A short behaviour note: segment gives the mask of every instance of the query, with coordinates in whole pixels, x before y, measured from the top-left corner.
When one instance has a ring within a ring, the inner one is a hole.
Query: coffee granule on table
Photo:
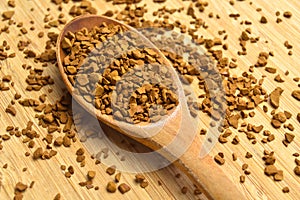
[[[106,190],[111,193],[114,193],[116,191],[117,187],[115,183],[116,182],[111,181],[107,183]]]
[[[118,186],[118,190],[123,194],[131,190],[130,186],[125,183],[123,183]]]
[[[225,163],[225,159],[218,154],[214,157],[215,163],[216,161],[219,165],[223,165]]]
[[[21,182],[18,182],[15,187],[16,190],[20,192],[23,192],[29,187]]]
[[[300,101],[300,90],[295,90],[292,92],[292,96],[299,101]]]
[[[289,193],[289,191],[290,191],[288,187],[284,187],[282,190],[283,193]]]
[[[279,107],[280,97],[283,92],[283,91],[284,90],[279,87],[278,86],[275,90],[270,93],[270,101],[271,105],[275,108],[278,108]]]
[[[107,168],[106,171],[107,174],[112,175],[114,174],[116,170],[116,166],[111,166]]]
[[[283,14],[283,16],[287,18],[291,18],[292,17],[292,13],[289,11],[285,11]]]
[[[88,171],[87,176],[89,180],[95,179],[94,178],[96,174],[96,172],[94,171]]]
[[[15,13],[14,11],[4,11],[2,14],[2,18],[3,16],[4,20],[8,20],[12,18]]]

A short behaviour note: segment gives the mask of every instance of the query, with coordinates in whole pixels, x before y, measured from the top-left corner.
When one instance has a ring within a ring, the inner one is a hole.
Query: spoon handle
[[[240,184],[239,182],[235,183],[226,174],[220,167],[216,165],[211,156],[207,156],[203,158],[196,158],[191,156],[191,153],[187,152],[174,164],[179,168],[187,174],[187,175],[195,180],[203,191],[206,196],[210,199],[217,200],[227,200],[248,199],[242,190],[242,186],[237,186]]]

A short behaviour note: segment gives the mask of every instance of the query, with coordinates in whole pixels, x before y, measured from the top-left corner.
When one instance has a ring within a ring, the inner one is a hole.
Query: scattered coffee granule
[[[246,175],[250,175],[252,173],[250,171],[246,169],[245,171],[244,169],[244,174]]]
[[[141,174],[136,174],[135,177],[135,182],[140,183],[144,181],[145,180],[145,176]]]
[[[2,14],[2,18],[3,16],[4,20],[8,20],[12,18],[15,13],[14,11],[4,11]]]
[[[283,179],[283,171],[282,170],[278,170],[276,174],[274,176],[274,180],[277,181],[282,181]]]
[[[271,176],[271,175],[275,175],[278,171],[276,167],[273,165],[270,165],[266,166],[264,171],[266,175]]]
[[[260,21],[262,24],[266,24],[268,22],[266,17],[264,16],[262,16],[260,20]]]
[[[295,157],[299,157],[300,155],[299,153],[293,153],[294,158]],[[297,164],[298,166],[298,163]],[[299,163],[299,165],[300,165],[300,164]]]
[[[277,72],[276,68],[269,67],[265,67],[265,71],[269,72],[270,73],[275,74]]]
[[[82,155],[84,154],[85,150],[83,148],[79,148],[76,152],[76,154],[77,156]]]
[[[295,90],[292,92],[292,96],[299,101],[300,101],[300,90]]]
[[[283,89],[279,87],[275,88],[270,94],[270,102],[271,104],[274,108],[278,108],[279,107],[280,97],[283,92]]]
[[[33,156],[34,161],[35,160],[42,157],[43,153],[43,151],[42,147],[39,147],[34,151]]]
[[[145,180],[141,182],[140,185],[141,188],[145,188],[149,185],[148,181]]]
[[[237,156],[236,153],[233,153],[232,155],[233,161],[236,161],[237,160]]]
[[[71,16],[76,17],[74,16],[79,16],[85,14],[97,14],[97,9],[93,7],[92,6],[91,2],[87,1],[82,1],[80,5],[78,6],[74,5],[70,8],[69,13]]]
[[[290,191],[288,187],[284,187],[282,190],[283,193],[288,193]]]
[[[184,187],[181,188],[181,192],[182,194],[186,194],[188,190],[188,188],[184,186]]]
[[[111,181],[107,183],[106,190],[111,193],[114,193],[115,192],[117,187],[115,182]]]
[[[65,171],[65,176],[66,178],[70,178],[71,176],[71,174],[68,170],[66,173]]]
[[[130,186],[125,183],[123,183],[118,186],[118,190],[123,194],[131,190]]]
[[[219,164],[219,165],[223,165],[225,163],[225,159],[218,154],[215,156],[214,157],[215,162]]]
[[[298,164],[294,169],[294,173],[299,176],[300,176],[300,166]]]
[[[30,186],[29,184],[29,188],[33,188],[33,187],[35,183],[35,181],[31,181]]]
[[[283,142],[286,146],[294,140],[295,135],[290,133],[285,133],[285,140]]]
[[[112,10],[107,10],[109,11],[106,11],[103,15],[108,17],[112,17],[114,14]]]
[[[242,170],[246,170],[248,167],[248,163],[247,165],[246,163],[242,165]]]
[[[248,159],[253,157],[253,155],[249,152],[247,152],[245,156],[247,159],[248,157]]]
[[[114,174],[116,170],[116,166],[112,165],[114,166],[111,166],[106,169],[106,173],[110,175],[113,175]]]
[[[245,182],[245,178],[247,178],[243,175],[241,175],[240,178],[240,183],[244,183]]]
[[[59,192],[58,194],[56,194],[53,200],[60,200],[61,198],[61,196]]]
[[[63,137],[60,136],[56,138],[54,142],[54,145],[57,146],[61,146],[63,143]]]
[[[15,189],[20,192],[24,192],[28,187],[28,186],[20,182],[19,182],[15,185]]]
[[[284,45],[287,49],[292,49],[293,47],[291,44],[290,45],[288,41],[286,41],[285,40]]]
[[[196,195],[201,195],[202,193],[200,189],[199,188],[195,188],[193,194]]]
[[[271,123],[273,127],[277,129],[280,128],[282,123],[286,122],[287,119],[285,114],[283,112],[279,112],[275,114],[274,114],[271,120]]]
[[[240,140],[238,136],[237,135],[233,138],[232,143],[232,144],[236,145],[239,144]]]
[[[283,83],[284,81],[279,74],[277,75],[276,75],[274,79],[276,82]]]
[[[73,175],[75,173],[74,168],[73,166],[69,166],[68,168],[68,172]]]
[[[17,112],[15,108],[16,107],[11,106],[13,105],[8,105],[8,106],[5,111],[7,113],[11,114],[12,116],[16,116],[16,112]]]
[[[63,145],[66,147],[70,147],[71,145],[71,140],[66,134],[63,138]]]
[[[8,6],[13,8],[17,6],[16,5],[15,0],[8,0],[7,2]]]
[[[87,176],[89,180],[95,179],[94,178],[96,174],[96,172],[94,171],[88,171]]]
[[[115,177],[115,182],[119,183],[118,182],[120,181],[121,177],[121,173],[120,172],[116,174]]]
[[[66,170],[66,166],[65,165],[61,165],[60,169],[62,170]]]
[[[292,17],[292,13],[289,11],[285,11],[283,14],[283,16],[287,18],[291,18]]]

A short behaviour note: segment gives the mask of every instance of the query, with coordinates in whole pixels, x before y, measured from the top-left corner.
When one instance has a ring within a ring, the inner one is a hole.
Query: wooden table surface
[[[241,141],[239,145],[225,144],[227,145],[217,144],[209,155],[214,156],[219,152],[223,152],[227,162],[221,167],[238,186],[238,188],[246,193],[249,199],[300,199],[300,177],[295,175],[293,170],[296,165],[292,154],[300,151],[300,141],[299,136],[300,126],[295,116],[300,112],[300,104],[291,95],[292,90],[297,88],[297,83],[292,79],[300,76],[299,60],[300,28],[300,2],[296,0],[252,1],[236,1],[232,7],[227,0],[211,0],[203,13],[196,12],[197,16],[202,18],[210,28],[201,30],[201,34],[206,38],[218,37],[218,31],[227,30],[229,50],[224,53],[228,58],[237,58],[238,68],[232,70],[232,73],[240,74],[256,62],[259,52],[264,51],[274,51],[275,56],[269,58],[268,66],[277,68],[277,72],[286,82],[278,83],[273,81],[276,74],[271,74],[261,69],[255,69],[254,74],[258,79],[267,74],[263,86],[269,93],[279,86],[284,90],[278,111],[288,110],[294,115],[288,122],[293,124],[295,128],[293,132],[296,136],[293,142],[287,147],[281,143],[287,130],[283,128],[277,130],[273,129],[270,123],[271,114],[269,103],[262,103],[269,107],[269,111],[266,115],[262,110],[262,106],[256,109],[256,116],[247,121],[257,125],[263,124],[265,129],[270,130],[276,137],[275,141],[264,145],[260,141],[263,137],[260,133],[257,137],[258,144],[252,145],[243,133],[233,130],[233,136],[238,133]],[[95,166],[93,159],[87,159],[86,167],[80,167],[76,160],[75,152],[80,147],[88,148],[90,156],[92,153],[88,143],[77,142],[69,148],[57,148],[58,154],[50,160],[43,160],[33,161],[31,157],[26,157],[23,153],[34,151],[23,144],[20,139],[14,137],[8,141],[2,142],[3,148],[0,153],[0,199],[13,199],[15,184],[20,181],[27,184],[35,180],[33,188],[27,189],[24,195],[24,199],[53,199],[56,194],[60,193],[63,199],[188,199],[207,199],[203,194],[195,196],[193,192],[194,188],[193,182],[183,174],[178,179],[174,176],[181,172],[172,165],[157,171],[144,174],[149,182],[149,186],[145,190],[133,181],[135,174],[122,173],[122,180],[132,187],[131,191],[123,195],[119,192],[112,194],[106,192],[105,185],[114,178],[105,173],[106,166],[102,164]],[[35,30],[25,35],[19,35],[20,31],[16,26],[11,26],[9,35],[3,32],[0,36],[0,44],[5,40],[10,44],[11,48],[10,52],[15,52],[17,56],[0,62],[0,77],[11,73],[15,85],[8,91],[0,91],[0,135],[4,134],[7,126],[11,125],[24,128],[29,120],[34,121],[34,127],[43,137],[48,132],[37,125],[37,120],[31,108],[24,108],[16,102],[17,115],[14,117],[4,112],[16,92],[22,93],[22,98],[38,98],[41,94],[46,93],[48,103],[53,103],[57,100],[66,92],[58,70],[54,64],[44,68],[46,74],[51,76],[56,84],[48,86],[37,92],[31,92],[25,91],[26,85],[25,80],[29,72],[20,66],[25,63],[34,67],[41,67],[41,64],[29,59],[24,59],[24,54],[18,51],[17,46],[19,40],[31,40],[29,48],[38,53],[44,52],[46,37],[37,38],[38,31],[53,31],[58,33],[64,26],[44,30],[44,18],[50,7],[50,16],[57,18],[59,12],[56,6],[49,0],[45,1],[37,0],[16,0],[16,8],[9,8],[6,1],[0,1],[0,14],[7,10],[15,10],[13,20],[17,23],[22,22],[28,30],[32,26],[29,22],[33,19]],[[284,181],[276,182],[264,175],[263,150],[275,151],[276,167],[284,172]],[[261,37],[257,44],[248,44],[246,56],[238,56],[236,52],[241,49],[238,38],[248,25],[239,25],[242,20],[251,20],[252,35]],[[167,0],[166,4],[155,4],[151,1],[148,2],[146,18],[152,19],[151,13],[164,5],[170,8],[188,7],[191,1]],[[113,5],[102,0],[92,1],[92,5],[98,9],[98,15],[110,10],[119,11],[123,9],[125,5]],[[99,186],[99,191],[78,186],[79,181],[84,181],[87,170],[95,170],[97,174],[93,184]],[[75,173],[70,179],[66,178],[60,169],[61,165],[74,166]],[[248,163],[251,174],[247,176],[244,184],[239,183],[239,176],[243,174],[242,167],[244,163]],[[179,20],[187,25],[191,18],[184,14],[175,13],[170,20]],[[129,143],[134,144],[135,151],[143,151],[147,148],[137,144],[133,141],[119,136],[128,141],[119,145],[127,147]],[[68,20],[72,19],[67,13],[74,2],[63,4],[63,10]],[[285,40],[293,45],[293,55],[289,56],[284,44]],[[113,137],[119,137],[114,131],[106,127],[104,132]],[[289,20],[281,15],[285,11],[291,11],[293,15]],[[275,11],[280,11],[282,22],[277,25]],[[262,15],[266,16],[268,23],[263,25],[259,21]],[[207,17],[210,12],[220,15],[220,19]],[[236,20],[228,16],[232,13],[239,13],[240,17]],[[238,156],[238,160],[233,163],[231,156],[234,151]],[[253,155],[253,159],[246,159],[245,155],[249,150]],[[286,186],[290,187],[290,192],[286,194],[282,192],[282,188]],[[182,194],[180,189],[184,186],[188,188],[187,194]],[[7,24],[7,21],[0,21],[0,28]],[[39,145],[46,146],[40,137]],[[26,172],[21,172],[24,167],[28,168]],[[48,93],[49,88],[53,89],[52,94]],[[7,163],[7,170],[1,167]],[[288,69],[290,75],[284,75]],[[260,13],[255,9],[261,8]],[[145,1],[138,5],[143,5]]]

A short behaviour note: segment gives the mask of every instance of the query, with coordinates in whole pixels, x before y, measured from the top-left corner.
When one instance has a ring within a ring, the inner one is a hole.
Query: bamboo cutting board
[[[204,13],[198,15],[205,20],[209,28],[200,33],[206,38],[218,37],[218,30],[227,30],[229,50],[224,54],[230,58],[237,58],[238,68],[231,71],[239,74],[255,63],[260,51],[274,51],[275,56],[269,59],[268,66],[276,67],[278,72],[285,81],[284,83],[273,82],[275,75],[267,73],[262,69],[256,69],[254,75],[259,79],[263,74],[267,75],[263,87],[270,93],[277,85],[284,89],[279,109],[290,111],[293,115],[290,121],[295,127],[295,139],[287,148],[282,145],[285,129],[275,130],[270,126],[270,111],[267,115],[260,109],[256,110],[256,116],[249,121],[253,124],[263,124],[265,129],[270,130],[276,137],[275,141],[267,144],[260,144],[252,145],[244,135],[234,130],[233,136],[237,134],[242,142],[236,146],[229,142],[225,145],[217,144],[209,155],[213,156],[222,151],[225,155],[226,163],[220,167],[237,186],[239,190],[243,191],[249,199],[300,199],[300,178],[295,175],[293,170],[296,165],[292,154],[300,151],[300,140],[298,134],[300,126],[295,117],[300,110],[299,103],[289,95],[298,85],[292,79],[300,76],[299,59],[299,49],[300,39],[299,35],[300,16],[299,12],[300,2],[293,0],[283,2],[279,0],[270,2],[254,1],[250,6],[250,1],[236,1],[234,6],[230,5],[228,1],[218,0],[210,2]],[[118,193],[110,194],[105,191],[106,183],[113,179],[105,173],[106,167],[102,165],[95,167],[92,160],[87,160],[85,168],[80,168],[76,161],[75,151],[83,144],[77,143],[70,148],[62,148],[58,150],[58,155],[48,161],[33,161],[23,153],[28,150],[26,146],[22,145],[20,140],[13,138],[3,144],[4,148],[0,153],[0,172],[2,179],[2,185],[0,189],[0,199],[13,199],[14,185],[19,181],[29,184],[34,179],[35,183],[32,189],[28,189],[24,194],[24,199],[53,199],[56,194],[60,193],[63,199],[107,199],[111,198],[130,199],[207,199],[204,195],[193,196],[193,183],[184,175],[177,179],[174,175],[180,172],[173,165],[158,171],[145,174],[150,185],[145,189],[140,188],[134,181],[134,174],[123,174],[121,181],[125,182],[132,186],[132,190],[124,195]],[[19,53],[17,49],[17,41],[31,39],[30,47],[37,52],[43,52],[46,38],[37,39],[37,33],[44,28],[43,18],[47,13],[47,8],[51,9],[51,14],[55,19],[59,13],[56,6],[48,1],[16,1],[15,14],[13,18],[17,23],[22,22],[28,30],[31,25],[29,21],[34,20],[35,31],[31,31],[25,36],[18,36],[19,29],[11,27],[9,35],[4,33],[0,34],[0,42],[6,39],[11,46],[11,51],[17,53],[16,57],[1,63],[1,77],[8,74],[12,74],[15,84],[14,88],[7,92],[1,92],[0,100],[1,111],[0,134],[5,133],[6,126],[11,125],[22,127],[26,126],[27,121],[31,120],[35,122],[34,128],[42,135],[46,134],[45,130],[38,127],[32,109],[22,107],[16,103],[17,115],[14,117],[4,112],[15,92],[21,93],[23,97],[37,98],[43,93],[47,93],[47,88],[39,92],[25,92],[25,79],[29,73],[20,66],[25,62],[35,68],[41,65],[25,59],[23,53]],[[252,35],[260,36],[260,41],[256,44],[247,46],[248,55],[239,57],[235,54],[241,49],[238,39],[241,33],[247,26],[239,26],[241,20],[252,21]],[[274,182],[271,178],[264,175],[264,165],[262,158],[264,149],[275,152],[276,162],[275,166],[284,171],[284,179],[280,182]],[[54,65],[45,68],[45,74],[50,74],[56,85],[48,86],[55,91],[48,95],[47,102],[53,103],[65,92],[63,84],[58,74],[58,70]],[[99,191],[83,189],[78,185],[79,181],[84,181],[87,170],[96,170],[95,184],[100,186]],[[115,6],[102,0],[92,2],[94,6],[98,8],[98,15],[108,10],[121,10],[124,6]],[[75,166],[75,175],[70,179],[65,178],[60,169],[61,164]],[[243,163],[248,163],[251,174],[247,176],[244,184],[239,184],[239,176],[244,174],[241,167]],[[188,7],[190,2],[172,1],[168,0],[166,4],[168,8]],[[151,13],[161,6],[147,1],[148,16],[151,20]],[[293,55],[289,56],[284,45],[285,40],[293,45]],[[190,19],[184,14],[177,14],[172,17],[187,23]],[[7,1],[0,1],[0,12],[13,9],[7,7]],[[282,23],[277,25],[275,13],[278,9],[281,13]],[[294,14],[291,19],[287,19],[282,16],[283,11],[290,11]],[[106,127],[104,132],[112,137],[117,137],[114,131]],[[181,194],[180,189],[184,186],[189,187],[189,192],[185,195]],[[238,21],[229,17],[230,13],[240,13]],[[266,16],[268,23],[264,24],[258,23],[262,15]],[[147,148],[135,144],[136,151],[145,151]],[[208,17],[209,12],[220,15],[220,19]],[[238,160],[233,162],[230,155],[234,152],[238,155]],[[252,159],[245,159],[246,151],[254,154]],[[287,195],[281,191],[286,185],[291,189]],[[63,5],[63,11],[67,13],[72,4]],[[87,149],[93,145],[92,142],[84,144]],[[49,29],[56,32],[62,29],[61,25],[58,29]],[[1,168],[6,162],[8,165],[8,169]],[[29,169],[25,172],[21,172],[24,167]],[[261,141],[262,136],[258,136],[256,140]],[[1,28],[6,22],[0,22]],[[284,75],[288,69],[290,75]],[[158,185],[158,180],[162,183],[162,187]],[[135,142],[127,139],[129,144]],[[260,12],[255,10],[261,8]],[[201,139],[198,135],[196,139]],[[40,145],[44,144],[41,140]]]

